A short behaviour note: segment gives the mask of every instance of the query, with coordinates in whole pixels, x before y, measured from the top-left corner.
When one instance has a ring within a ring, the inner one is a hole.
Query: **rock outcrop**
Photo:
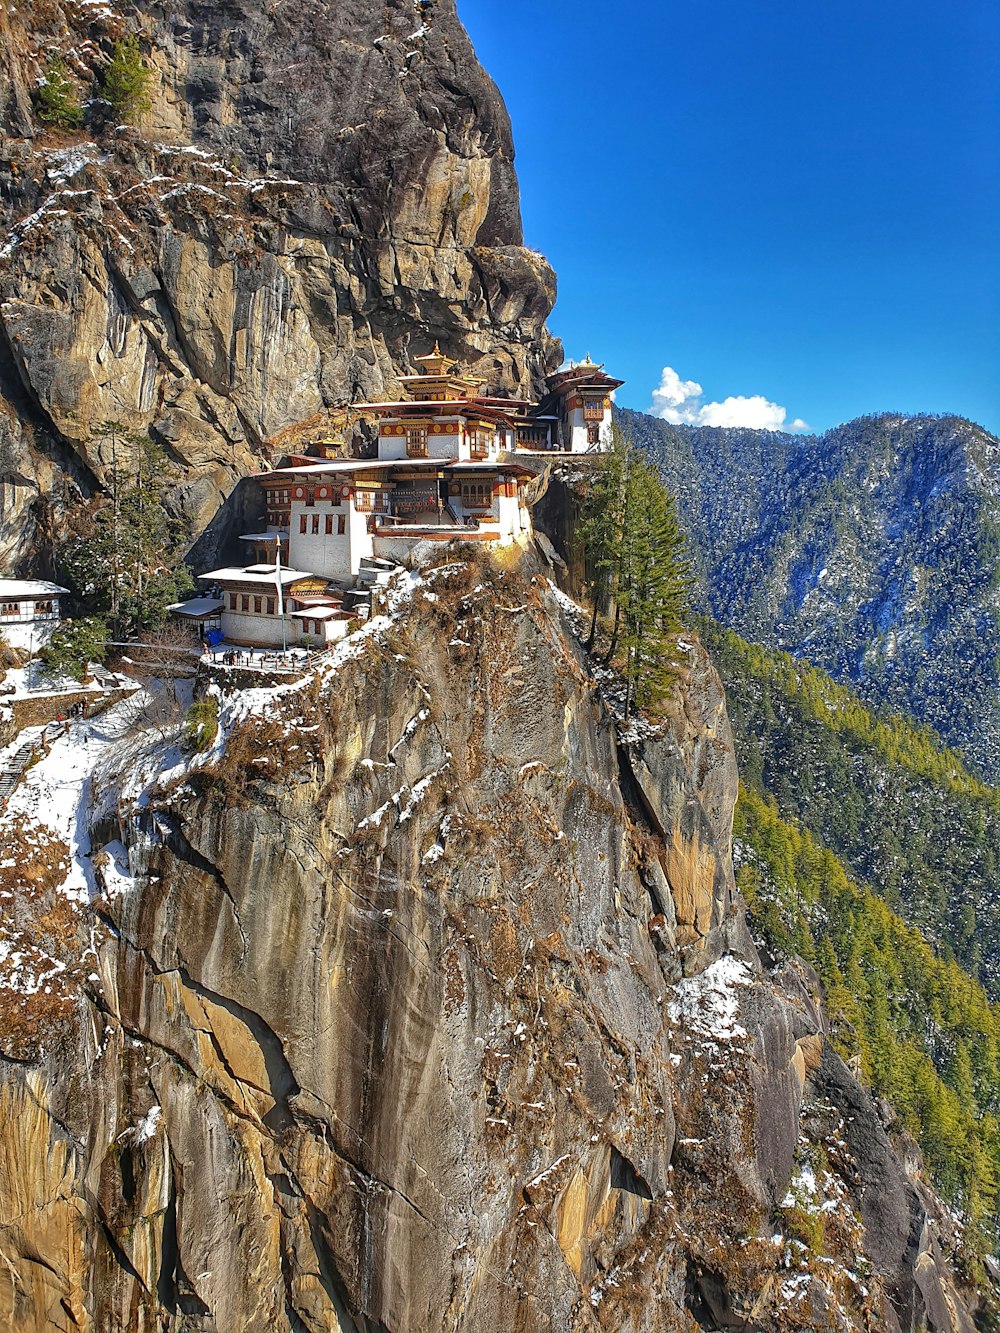
[[[555,276],[541,256],[523,247],[509,120],[498,91],[477,63],[451,0],[395,0],[387,5],[290,0],[268,7],[255,2],[81,5],[65,0],[5,7],[0,19],[0,310],[0,563],[44,568],[76,503],[101,486],[110,458],[92,428],[109,419],[153,433],[179,467],[181,480],[166,502],[200,532],[238,477],[266,461],[266,441],[291,424],[385,391],[432,338],[495,386],[530,393],[561,354],[543,326],[554,300]],[[52,57],[62,55],[82,97],[96,92],[116,38],[137,32],[151,71],[151,108],[134,128],[103,124],[101,103],[90,104],[86,130],[48,133],[33,112],[32,90]]]
[[[21,923],[64,967],[1,1015],[4,1125],[0,1187],[0,1323],[23,1330],[455,1330],[533,1333],[537,1330],[814,1329],[971,1330],[944,1254],[947,1230],[896,1154],[877,1109],[826,1044],[816,981],[801,967],[766,975],[746,934],[728,847],[737,779],[719,680],[694,642],[668,724],[624,743],[546,580],[456,561],[395,590],[390,611],[346,643],[333,663],[299,685],[224,697],[219,740],[201,760],[167,754],[172,726],[159,712],[137,720],[93,767],[85,797],[96,851],[49,848],[34,920]],[[83,858],[98,896],[56,931],[51,918],[67,862]],[[150,785],[141,773],[171,763]]]

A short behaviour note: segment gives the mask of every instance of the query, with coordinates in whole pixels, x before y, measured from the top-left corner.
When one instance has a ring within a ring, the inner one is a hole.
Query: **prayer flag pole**
[[[287,650],[285,615],[281,577],[280,554],[280,533],[275,534],[275,578],[282,637],[282,649],[283,655]]]

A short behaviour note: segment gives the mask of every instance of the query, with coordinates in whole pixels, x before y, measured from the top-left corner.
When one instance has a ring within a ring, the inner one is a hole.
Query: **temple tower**
[[[588,357],[585,361],[561,370],[547,378],[548,393],[539,410],[556,416],[556,447],[564,451],[576,453],[596,452],[608,449],[611,445],[612,393],[625,382],[606,375],[602,365],[595,365]]]

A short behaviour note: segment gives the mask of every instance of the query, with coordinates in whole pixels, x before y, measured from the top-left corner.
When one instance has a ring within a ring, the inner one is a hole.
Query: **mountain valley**
[[[959,418],[876,416],[849,423],[818,438],[742,429],[678,426],[624,410],[620,419],[639,444],[656,459],[690,540],[700,605],[743,637],[802,657],[857,688],[866,703],[910,714],[931,726],[988,780],[1000,777],[1000,443],[980,427]]]

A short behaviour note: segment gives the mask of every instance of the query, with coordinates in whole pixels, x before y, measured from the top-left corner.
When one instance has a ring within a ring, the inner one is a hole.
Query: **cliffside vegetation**
[[[601,611],[609,610],[611,617],[603,659],[606,664],[619,658],[625,685],[623,711],[626,722],[634,707],[650,707],[662,701],[669,686],[673,658],[671,636],[679,628],[688,598],[688,569],[672,496],[665,489],[653,465],[638,452],[630,436],[616,428],[611,450],[594,460],[583,500],[579,536],[583,551],[592,611],[587,647],[594,650]]]
[[[120,640],[162,625],[168,606],[193,588],[192,576],[183,561],[184,527],[179,520],[170,517],[162,502],[165,490],[176,475],[164,450],[146,435],[128,430],[117,420],[97,424],[93,432],[106,442],[110,461],[105,476],[105,495],[88,514],[77,517],[80,531],[60,548],[58,570],[85,609],[107,619],[113,639]]]
[[[82,125],[84,115],[78,90],[70,78],[65,61],[57,56],[49,60],[44,73],[39,80],[35,96],[37,115],[43,124],[66,130],[77,129]]]
[[[143,55],[137,37],[131,35],[114,42],[109,59],[97,77],[88,71],[83,80],[73,78],[66,60],[59,54],[50,56],[44,72],[39,78],[33,98],[35,114],[43,125],[66,131],[79,130],[87,120],[92,128],[100,129],[109,114],[115,124],[123,123],[132,124],[152,108],[151,89],[153,74]],[[74,51],[78,69],[80,65],[79,55]]]
[[[115,42],[111,60],[104,73],[101,88],[103,98],[108,102],[115,118],[130,123],[152,108],[151,88],[152,72],[144,60],[137,37],[130,36]]]
[[[996,1243],[1000,1176],[1000,1009],[973,972],[995,993],[998,919],[992,893],[1000,818],[1000,793],[977,780],[927,729],[890,714],[875,716],[847,689],[812,666],[744,642],[733,632],[704,621],[701,631],[724,678],[743,782],[736,815],[737,881],[747,901],[755,934],[775,958],[798,955],[815,967],[824,983],[832,1041],[919,1142],[938,1188],[966,1217],[973,1246],[982,1250]]]
[[[50,641],[42,650],[40,656],[46,670],[55,676],[68,676],[83,681],[89,663],[103,661],[109,636],[104,622],[96,618],[88,618],[63,623],[53,634]]]

